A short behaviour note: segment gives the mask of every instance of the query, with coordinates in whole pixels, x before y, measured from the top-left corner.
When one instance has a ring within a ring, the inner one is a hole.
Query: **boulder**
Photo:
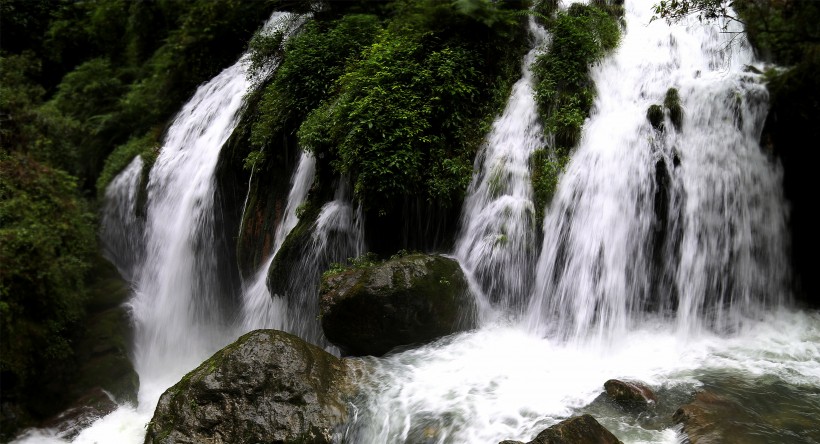
[[[529,444],[623,444],[619,439],[608,430],[598,423],[591,415],[586,414],[584,415],[570,418],[552,426],[539,433]],[[524,444],[517,441],[503,441],[498,444]]]
[[[345,354],[357,356],[366,355],[381,356],[396,347],[428,342],[443,336],[471,328],[474,324],[474,301],[469,291],[467,282],[457,261],[438,255],[411,254],[375,265],[356,267],[322,277],[320,313],[322,327],[328,340],[339,347]]]
[[[634,381],[623,381],[615,379],[611,379],[605,382],[604,387],[609,398],[616,403],[621,406],[628,409],[640,409],[652,406],[657,403],[657,397],[651,389],[642,383]]]
[[[688,438],[689,444],[728,443],[738,443],[747,442],[748,432],[738,429],[740,426],[734,422],[738,412],[742,410],[737,404],[723,397],[708,391],[701,391],[696,394],[692,402],[679,408],[673,416],[673,420],[678,424],[682,425],[682,431]]]
[[[355,361],[339,359],[321,349],[287,333],[273,330],[257,330],[243,336],[208,359],[162,395],[148,428],[145,443],[331,443],[335,432],[348,418],[347,398],[354,395],[352,381],[360,370]]]

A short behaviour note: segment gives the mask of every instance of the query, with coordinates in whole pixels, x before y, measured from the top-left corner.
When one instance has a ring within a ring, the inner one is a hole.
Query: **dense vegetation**
[[[101,193],[109,180],[137,154],[152,158],[167,121],[199,84],[232,63],[274,7],[274,1],[202,0],[163,0],[144,2],[121,0],[99,0],[84,2],[53,0],[1,0],[0,5],[0,191],[0,311],[2,330],[0,334],[0,376],[2,380],[3,436],[32,419],[42,419],[64,406],[67,381],[77,372],[74,345],[81,339],[89,294],[86,283],[95,276],[91,265],[97,250],[93,210],[95,185]]]
[[[554,142],[549,147],[538,151],[532,156],[531,164],[537,223],[543,220],[544,209],[554,194],[558,179],[568,161],[571,151],[579,141],[583,124],[590,112],[595,95],[594,85],[589,75],[590,66],[616,46],[620,38],[619,15],[622,11],[604,2],[595,2],[589,5],[573,4],[565,11],[556,12],[554,17],[547,16],[547,23],[552,34],[552,40],[549,50],[538,57],[532,69],[537,80],[535,98],[544,122],[546,137]],[[553,8],[540,7],[541,12],[550,13]],[[552,3],[545,0],[542,5]]]

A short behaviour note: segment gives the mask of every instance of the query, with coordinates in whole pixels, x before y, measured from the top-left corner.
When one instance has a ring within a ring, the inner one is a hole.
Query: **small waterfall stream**
[[[101,229],[100,238],[102,242],[105,257],[116,265],[121,275],[127,280],[131,281],[138,266],[143,262],[144,248],[144,224],[142,219],[136,216],[138,209],[139,191],[142,181],[144,163],[141,157],[137,156],[109,185],[105,194],[105,205],[102,211]]]
[[[297,209],[305,202],[309,190],[313,182],[315,173],[315,159],[309,152],[301,151],[300,159],[291,181],[291,189],[289,193],[283,219],[276,229],[273,247],[270,256],[257,272],[252,281],[246,284],[243,292],[242,311],[240,321],[240,331],[244,333],[255,329],[268,328],[283,330],[286,324],[286,307],[281,298],[272,298],[267,283],[268,271],[275,257],[286,237],[298,222]]]
[[[533,195],[529,172],[529,159],[534,150],[544,147],[543,132],[534,99],[533,75],[530,67],[547,39],[546,31],[531,18],[529,22],[529,30],[534,41],[533,47],[524,58],[522,67],[523,75],[513,86],[511,95],[503,113],[494,123],[491,131],[476,161],[476,170],[465,201],[462,218],[462,229],[455,247],[455,254],[467,272],[477,280],[483,292],[479,302],[482,317],[487,317],[494,302],[501,306],[503,311],[522,307],[530,290],[537,251],[534,247],[537,241]]]

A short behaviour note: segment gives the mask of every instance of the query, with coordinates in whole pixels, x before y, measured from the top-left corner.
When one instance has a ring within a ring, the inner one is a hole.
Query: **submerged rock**
[[[616,403],[621,406],[628,409],[645,408],[654,405],[657,401],[657,397],[651,389],[642,383],[633,381],[624,381],[612,379],[605,382],[604,386],[607,396]]]
[[[594,419],[591,415],[586,414],[565,420],[546,429],[537,435],[535,439],[526,444],[623,444],[618,438]],[[525,444],[519,441],[503,441],[498,444]]]
[[[345,400],[354,393],[351,382],[358,370],[354,362],[337,358],[295,336],[275,330],[257,330],[243,336],[232,344],[219,351],[163,394],[148,428],[145,443],[332,443],[335,429],[349,418]]]
[[[474,302],[470,294],[467,282],[457,261],[437,255],[413,254],[376,265],[354,268],[323,277],[320,307],[321,323],[326,337],[348,355],[381,355],[398,346],[429,342],[440,337],[473,327]]]
[[[675,422],[682,425],[682,432],[687,435],[689,444],[728,443],[739,443],[746,442],[743,431],[735,430],[738,426],[733,423],[733,419],[741,408],[734,402],[708,391],[701,391],[695,395],[694,400],[678,409],[672,417]]]

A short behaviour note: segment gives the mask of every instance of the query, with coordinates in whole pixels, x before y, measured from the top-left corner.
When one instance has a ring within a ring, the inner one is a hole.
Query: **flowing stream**
[[[480,328],[382,358],[364,358],[367,370],[344,443],[494,443],[507,439],[529,441],[541,430],[569,416],[589,412],[626,443],[681,443],[683,438],[670,416],[699,389],[706,388],[740,406],[733,422],[751,433],[742,442],[820,443],[820,314],[790,308],[787,213],[780,167],[757,145],[769,98],[760,78],[744,68],[757,63],[748,45],[712,25],[691,21],[672,26],[651,19],[653,0],[633,0],[626,3],[626,29],[619,47],[591,70],[598,94],[591,115],[545,215],[543,227],[536,227],[528,164],[533,151],[546,145],[535,107],[530,63],[548,44],[548,34],[532,22],[533,48],[522,61],[522,74],[476,161],[454,254],[475,282],[482,314]],[[292,177],[286,213],[276,232],[273,254],[237,297],[238,307],[227,306],[220,279],[213,221],[214,171],[219,151],[236,126],[244,95],[250,87],[244,58],[201,86],[177,116],[150,173],[144,210],[139,208],[143,163],[137,158],[109,186],[102,224],[106,253],[136,288],[131,304],[136,332],[134,362],[141,380],[138,406],[124,405],[81,432],[72,443],[141,442],[160,394],[188,371],[243,332],[260,327],[284,329],[331,350],[316,320],[316,280],[327,265],[365,252],[362,217],[342,179],[334,200],[323,204],[283,290],[271,296],[266,283],[269,270],[288,233],[298,224],[297,209],[306,199],[314,177],[314,159],[304,152]],[[661,399],[653,410],[635,416],[601,399],[603,382],[611,378],[638,379],[651,386]],[[684,115],[678,128],[667,111],[661,131],[652,127],[646,117],[649,106],[662,103],[670,87],[678,90]],[[20,443],[66,443],[55,431],[31,430]],[[289,26],[286,14],[276,13],[268,26]],[[134,216],[145,210],[145,224]]]

